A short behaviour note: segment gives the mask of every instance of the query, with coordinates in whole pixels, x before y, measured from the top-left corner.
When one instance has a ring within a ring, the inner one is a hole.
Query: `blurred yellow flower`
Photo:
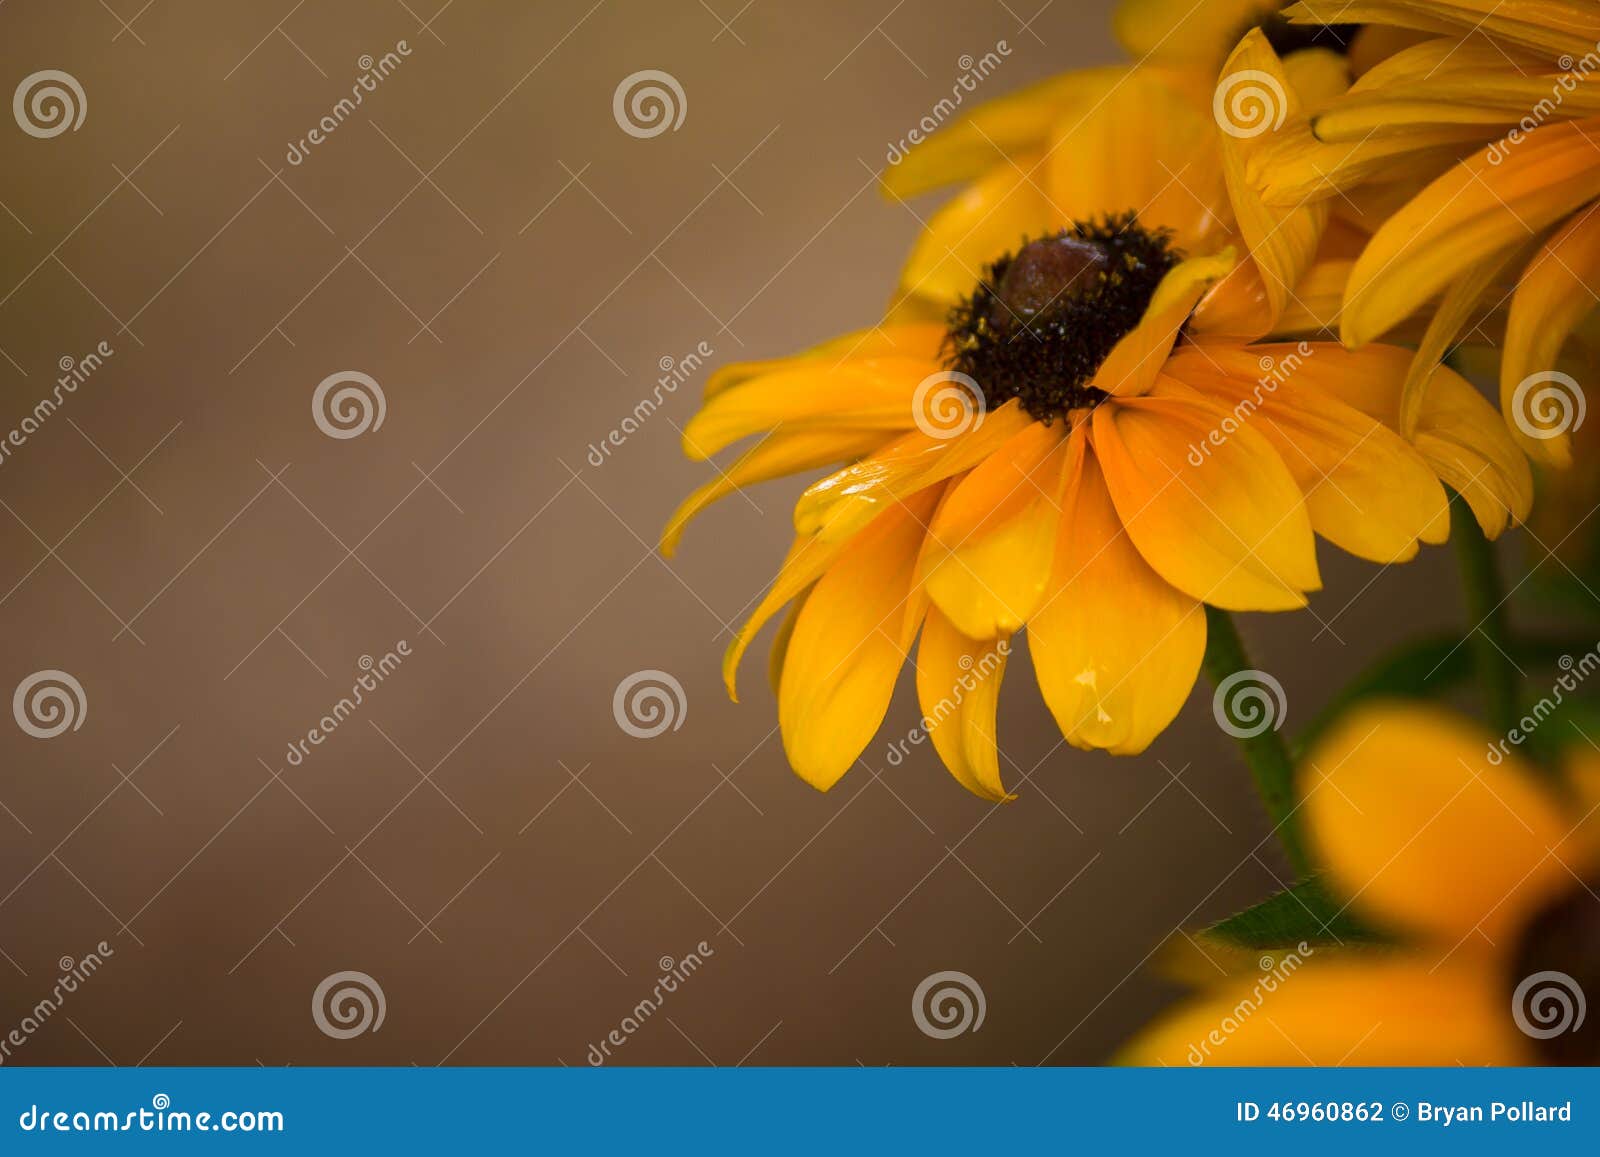
[[[1517,746],[1441,710],[1379,703],[1354,711],[1310,753],[1301,771],[1302,812],[1329,891],[1348,909],[1395,937],[1389,946],[1321,946],[1271,954],[1270,984],[1225,952],[1206,991],[1161,1017],[1126,1048],[1119,1060],[1131,1064],[1376,1065],[1595,1063],[1600,1060],[1600,1018],[1581,1011],[1600,985],[1600,754],[1580,743],[1562,794],[1521,758]]]

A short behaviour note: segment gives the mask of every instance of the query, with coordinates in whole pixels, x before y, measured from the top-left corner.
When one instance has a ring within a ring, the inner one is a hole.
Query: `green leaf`
[[[1214,938],[1232,946],[1253,949],[1283,948],[1304,942],[1316,945],[1386,942],[1388,938],[1368,927],[1349,914],[1327,890],[1320,877],[1314,876],[1262,902],[1214,925],[1201,935],[1205,938]]]

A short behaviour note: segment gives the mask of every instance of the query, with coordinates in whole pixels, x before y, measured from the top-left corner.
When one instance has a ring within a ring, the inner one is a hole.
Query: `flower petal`
[[[1327,392],[1300,381],[1298,371],[1308,362],[1329,353],[1343,358],[1347,352],[1333,343],[1299,344],[1185,348],[1169,361],[1166,372],[1205,395],[1231,415],[1231,425],[1248,424],[1273,445],[1303,492],[1314,531],[1356,556],[1388,565],[1415,557],[1419,542],[1442,543],[1449,537],[1448,497],[1433,472],[1416,450],[1395,432]],[[1232,436],[1226,425],[1220,436]]]
[[[1285,610],[1305,606],[1304,592],[1320,587],[1311,524],[1300,490],[1276,450],[1256,431],[1242,427],[1207,456],[1197,450],[1230,416],[1177,382],[1163,378],[1149,397],[1106,401],[1093,412],[1093,444],[1118,514],[1140,553],[1165,580],[1194,598],[1229,610]]]
[[[713,503],[747,486],[834,463],[851,460],[868,453],[882,444],[886,436],[880,431],[819,429],[776,434],[757,444],[716,477],[691,493],[672,515],[661,535],[659,549],[665,557],[672,558],[688,524]]]
[[[968,790],[985,799],[1000,801],[1015,798],[1003,788],[999,769],[996,730],[998,699],[1010,646],[1003,640],[980,641],[963,635],[936,607],[931,607],[924,624],[916,657],[918,697],[926,730],[947,770]]]
[[[1473,155],[1436,180],[1378,231],[1352,273],[1342,324],[1345,344],[1359,347],[1400,322],[1476,265],[1558,220],[1595,196],[1600,184],[1600,153],[1591,142],[1600,128],[1600,117],[1582,121],[1548,124],[1528,134],[1507,152],[1501,143]]]
[[[1531,376],[1553,369],[1569,336],[1593,311],[1596,300],[1590,287],[1600,284],[1600,207],[1592,205],[1546,241],[1523,274],[1512,301],[1501,366],[1500,387],[1501,407],[1524,449],[1540,463],[1564,468],[1572,461],[1571,433],[1537,421],[1541,414],[1525,400],[1518,406],[1517,391]],[[1548,436],[1535,437],[1522,430],[1523,421],[1539,434]],[[1580,399],[1568,397],[1573,406]]]
[[[1236,253],[1230,248],[1210,257],[1186,259],[1167,272],[1159,284],[1138,325],[1120,339],[1097,371],[1091,385],[1110,394],[1129,398],[1147,393],[1153,385],[1185,322],[1210,287],[1235,267]]]
[[[942,487],[931,487],[886,511],[846,545],[812,590],[798,616],[787,647],[779,689],[779,720],[785,751],[794,770],[815,787],[826,791],[850,768],[876,732],[888,707],[908,643],[900,626],[926,519],[931,518]]]
[[[931,526],[917,569],[931,599],[964,635],[977,639],[1005,638],[1019,629],[1045,593],[1059,520],[1059,490],[1066,447],[1060,426],[1035,422],[1004,444],[952,487]]]
[[[1028,622],[1029,646],[1040,690],[1065,738],[1077,747],[1123,755],[1141,753],[1178,714],[1198,675],[1206,641],[1205,615],[1198,601],[1171,586],[1149,566],[1125,533],[1099,466],[1081,434],[1075,436],[1071,479],[1056,541],[1055,561],[1045,602]]]
[[[1400,955],[1338,956],[1325,960],[1319,955],[1285,973],[1284,965],[1222,985],[1160,1017],[1118,1056],[1119,1063],[1135,1065],[1318,1066],[1517,1065],[1531,1060],[1508,1012],[1508,997],[1498,972],[1475,958],[1434,967],[1425,958]]]
[[[1244,29],[1251,28],[1276,12],[1281,0],[1210,0],[1198,4],[1191,0],[1118,0],[1112,19],[1113,31],[1120,44],[1136,59],[1151,57],[1214,72]]]
[[[1572,881],[1567,871],[1551,852],[1568,828],[1553,800],[1535,784],[1534,773],[1507,745],[1492,749],[1490,736],[1452,715],[1432,708],[1379,704],[1354,710],[1310,752],[1300,773],[1303,816],[1334,890],[1385,927],[1444,937],[1447,945],[1481,932],[1494,945],[1512,933],[1536,906]]]
[[[706,400],[755,378],[783,370],[799,368],[830,368],[853,358],[906,357],[937,362],[945,340],[946,328],[941,321],[877,326],[844,334],[821,343],[799,354],[779,358],[732,363],[718,369],[708,380],[704,393]]]

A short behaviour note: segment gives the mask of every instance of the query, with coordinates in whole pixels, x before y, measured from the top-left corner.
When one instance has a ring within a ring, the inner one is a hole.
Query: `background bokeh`
[[[1118,760],[1062,746],[1023,660],[1013,664],[1000,716],[1007,774],[1021,799],[996,809],[965,794],[924,747],[896,768],[883,755],[917,718],[907,679],[880,739],[835,791],[819,795],[786,770],[756,648],[740,706],[723,696],[717,669],[731,630],[778,566],[797,483],[729,499],[694,528],[671,565],[651,548],[677,498],[708,475],[677,447],[706,373],[702,368],[597,466],[589,452],[654,392],[662,363],[708,345],[707,366],[784,352],[873,320],[920,222],[940,198],[894,204],[874,184],[887,152],[999,40],[1012,51],[978,95],[1000,95],[1060,69],[1116,59],[1104,2],[1022,1],[300,0],[217,6],[197,0],[11,1],[0,8],[0,76],[6,92],[42,68],[77,77],[88,103],[82,127],[45,140],[0,124],[0,436],[52,392],[59,365],[106,342],[114,354],[0,465],[0,691],[57,668],[84,687],[82,726],[49,740],[0,726],[0,1035],[52,991],[59,963],[106,941],[115,954],[7,1063],[584,1063],[585,1053],[652,991],[660,962],[709,945],[704,966],[619,1050],[617,1063],[1098,1063],[1176,992],[1147,967],[1168,937],[1263,898],[1287,875],[1204,689],[1145,757]],[[1447,554],[1383,571],[1322,548],[1326,587],[1307,613],[1244,620],[1259,661],[1286,686],[1292,728],[1395,633],[1459,621]],[[909,1008],[918,982],[943,969],[973,976],[988,1001],[983,1028],[946,1041],[923,1035]],[[339,1041],[318,1030],[309,1005],[320,980],[344,969],[371,974],[387,1000],[382,1029]],[[687,97],[682,126],[648,140],[627,135],[612,116],[613,89],[641,68],[671,72]],[[348,440],[323,435],[310,409],[317,383],[347,369],[372,375],[387,400],[383,426]],[[642,669],[668,671],[686,690],[681,727],[646,741],[613,720],[614,689]],[[402,639],[412,653],[329,739],[294,767],[286,749]],[[411,54],[298,165],[286,153],[400,40]]]

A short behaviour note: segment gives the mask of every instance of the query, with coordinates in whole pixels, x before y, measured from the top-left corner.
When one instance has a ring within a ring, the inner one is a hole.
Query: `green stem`
[[[1293,764],[1287,748],[1277,728],[1283,724],[1282,712],[1276,703],[1268,705],[1270,725],[1241,728],[1236,737],[1259,794],[1286,855],[1299,878],[1304,879],[1310,874],[1310,863],[1297,822]],[[1251,662],[1229,612],[1206,605],[1207,645],[1203,663],[1204,671],[1214,686],[1220,686],[1227,678],[1241,672],[1260,671]],[[1258,680],[1240,681],[1259,687]],[[1259,724],[1262,719],[1242,721]]]
[[[1469,637],[1482,690],[1487,721],[1499,732],[1512,728],[1518,715],[1518,672],[1511,658],[1512,646],[1506,612],[1506,597],[1494,551],[1464,499],[1455,494],[1451,494],[1452,538],[1456,545],[1468,617],[1473,626]]]

